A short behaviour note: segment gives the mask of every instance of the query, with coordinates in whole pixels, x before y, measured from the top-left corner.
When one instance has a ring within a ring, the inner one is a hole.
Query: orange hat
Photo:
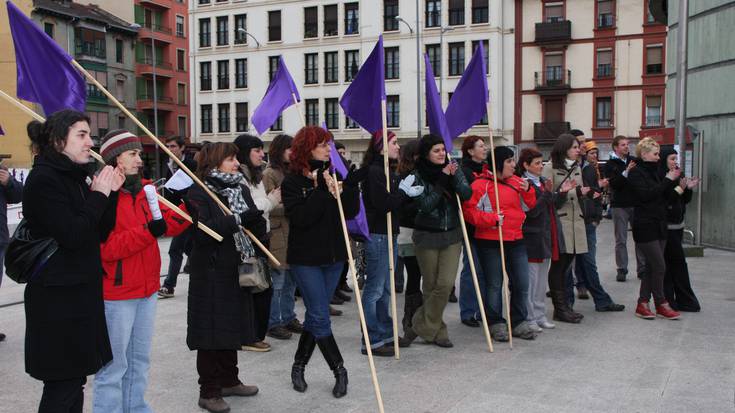
[[[588,152],[592,150],[597,150],[599,153],[599,149],[596,143],[592,140],[589,140],[584,143],[584,149]]]

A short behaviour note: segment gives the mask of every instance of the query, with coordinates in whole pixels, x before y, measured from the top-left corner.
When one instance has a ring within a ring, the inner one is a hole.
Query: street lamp
[[[159,134],[158,119],[157,86],[156,57],[155,37],[153,28],[151,28],[151,38],[152,60],[151,64],[152,68],[153,96],[153,105],[154,127],[154,134],[157,138]],[[158,178],[161,172],[160,165],[160,153],[157,145],[154,145],[155,155],[155,170],[154,177]],[[135,29],[140,29],[142,25],[134,23],[129,26]]]
[[[439,55],[440,69],[443,64],[443,36],[445,32],[452,31],[455,29],[451,27],[443,26],[440,30],[440,46]],[[443,72],[444,71],[440,70],[439,90],[440,98],[443,101]]]
[[[421,52],[419,31],[417,23],[416,42],[416,52],[417,54],[416,59],[417,77],[416,75],[417,98],[417,138],[421,138],[422,127],[421,112],[421,103],[420,70]],[[406,20],[399,16],[395,16],[395,19],[400,22],[401,22],[407,26],[411,34],[414,32],[412,27]],[[418,23],[418,17],[417,20]]]
[[[243,28],[238,28],[237,30],[238,32],[250,37],[256,42],[256,47],[258,48],[260,47],[260,43],[253,35],[248,32]]]

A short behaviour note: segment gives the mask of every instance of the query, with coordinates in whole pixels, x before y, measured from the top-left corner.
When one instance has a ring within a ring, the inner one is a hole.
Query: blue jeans
[[[394,341],[393,324],[390,312],[391,291],[389,270],[388,243],[388,238],[386,234],[370,233],[371,239],[365,243],[365,251],[367,263],[367,269],[362,300],[364,313],[369,335],[371,348],[375,349]],[[393,263],[397,258],[397,248],[393,249]],[[394,246],[398,245],[394,235],[393,240]]]
[[[612,299],[602,286],[600,282],[596,264],[596,226],[592,224],[585,224],[588,247],[588,252],[584,254],[580,254],[575,257],[575,272],[579,286],[587,288],[594,301],[596,309],[604,308],[613,303]],[[572,290],[571,300],[574,301],[574,295]]]
[[[506,268],[509,280],[511,320],[513,327],[527,320],[529,290],[528,261],[525,243],[521,240],[513,243],[505,243]],[[486,248],[478,246],[479,259],[482,267],[483,275],[486,280],[487,294],[486,308],[488,324],[492,325],[505,322],[503,315],[503,302],[502,283],[503,279],[500,248]]]
[[[480,320],[481,316],[479,312],[479,306],[470,268],[468,255],[465,248],[463,255],[463,268],[460,277],[459,300],[460,314],[461,320],[467,320],[471,318]],[[474,241],[472,239],[470,243],[480,290],[482,295],[483,303],[487,302],[486,290],[487,286],[482,271],[478,255],[478,251]]]
[[[183,261],[183,256],[186,252],[187,257],[191,251],[193,242],[192,237],[192,231],[190,227],[177,236],[173,237],[168,251],[169,259],[169,263],[168,272],[163,284],[166,288],[175,288],[177,284],[177,278],[180,272]]]
[[[339,261],[332,264],[317,266],[291,265],[290,270],[295,281],[302,295],[306,309],[304,325],[304,330],[311,332],[317,339],[332,335],[329,311],[329,304],[340,279],[344,261]]]
[[[294,301],[296,287],[293,279],[290,270],[286,269],[279,269],[271,268],[271,272],[273,293],[271,300],[270,313],[268,328],[272,328],[285,325],[295,319],[296,315],[294,309],[295,299]]]
[[[151,345],[154,329],[157,298],[155,293],[147,298],[123,300],[104,300],[106,321],[114,359],[100,369],[95,376],[93,390],[93,412],[98,413],[147,413],[152,411],[144,399],[148,380]]]

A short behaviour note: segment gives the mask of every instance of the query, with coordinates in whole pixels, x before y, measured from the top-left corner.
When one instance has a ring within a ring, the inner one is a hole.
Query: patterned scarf
[[[224,173],[214,168],[209,174],[206,184],[209,189],[216,193],[225,197],[228,201],[230,210],[232,211],[239,226],[240,224],[240,214],[249,210],[249,208],[242,195],[242,188],[240,183],[243,178],[242,173],[229,174],[231,173]],[[254,249],[250,240],[241,228],[234,236],[236,250],[241,253],[242,259],[253,257],[255,253]],[[216,186],[211,184],[211,180],[221,185]]]

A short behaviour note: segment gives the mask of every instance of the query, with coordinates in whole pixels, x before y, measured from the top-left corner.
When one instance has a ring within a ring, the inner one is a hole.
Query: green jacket
[[[415,228],[418,230],[423,230],[435,232],[442,231],[447,231],[455,228],[460,225],[459,218],[461,211],[458,207],[457,197],[452,193],[449,199],[441,188],[441,185],[437,185],[426,182],[421,176],[418,169],[411,173],[416,176],[414,186],[424,186],[424,192],[413,200],[418,204],[418,211],[415,217]],[[454,176],[450,176],[443,174],[440,175],[440,179],[449,181],[449,185],[459,197],[463,201],[471,199],[472,191],[461,169],[458,169]]]

